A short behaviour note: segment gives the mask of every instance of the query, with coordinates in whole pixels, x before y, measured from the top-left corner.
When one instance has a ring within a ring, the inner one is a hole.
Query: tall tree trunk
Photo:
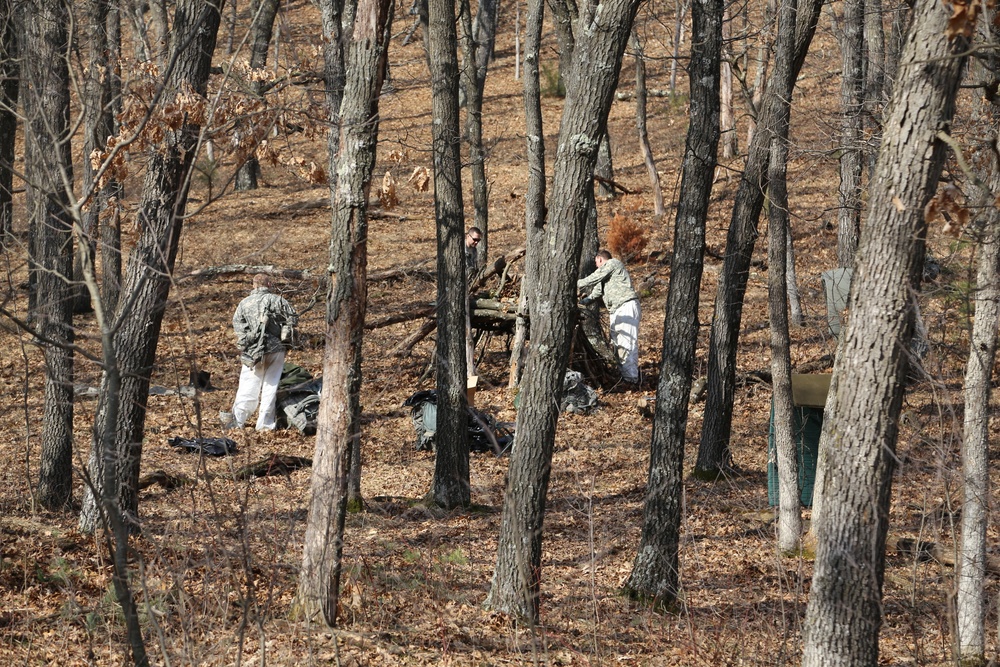
[[[781,101],[776,112],[771,145],[768,181],[769,216],[768,281],[769,292],[768,305],[771,339],[771,362],[773,397],[772,416],[779,477],[779,505],[777,545],[780,553],[790,553],[798,547],[802,529],[796,446],[793,436],[793,412],[787,288],[787,240],[790,236],[787,185],[787,161],[791,95],[794,82],[791,77],[797,0],[780,0],[777,24],[773,78],[774,93]]]
[[[200,126],[187,123],[167,133],[158,150],[151,151],[138,212],[141,234],[130,255],[121,298],[115,317],[115,343],[121,372],[120,409],[115,426],[120,510],[133,531],[138,519],[138,482],[149,385],[155,359],[156,347],[169,292],[188,192],[189,175],[199,144]],[[221,16],[221,0],[179,0],[174,17],[177,51],[171,58],[171,66],[164,72],[166,93],[159,103],[169,103],[181,90],[189,89],[204,97]],[[95,444],[89,462],[90,476],[96,487],[85,492],[80,521],[81,530],[89,532],[96,528],[98,519],[98,499],[103,496],[103,461]],[[103,433],[109,413],[104,405],[98,408],[94,433]],[[106,390],[107,376],[102,378],[102,395]]]
[[[100,191],[98,209],[106,212],[104,221],[96,221],[100,236],[101,262],[102,266],[100,290],[105,312],[112,313],[116,312],[121,286],[122,261],[121,252],[121,200],[124,194],[122,185],[112,178]],[[121,1],[109,2],[106,20],[107,54],[109,64],[108,75],[109,112],[112,122],[110,135],[117,135],[119,127],[116,119],[122,107],[122,86],[120,66],[121,54]]]
[[[115,121],[112,105],[112,90],[114,77],[111,73],[112,63],[108,36],[110,3],[106,0],[90,0],[85,4],[89,59],[84,85],[83,115],[84,119],[84,141],[83,156],[91,156],[95,150],[104,150],[109,137],[115,135]],[[109,191],[95,183],[95,167],[89,158],[83,160],[83,192],[91,199],[82,219],[83,241],[91,246],[91,256],[96,248],[100,220],[109,200]],[[81,253],[76,253],[73,273],[76,283],[74,301],[74,313],[85,313],[91,310],[89,291],[82,275]]]
[[[696,473],[711,478],[732,465],[729,444],[735,388],[736,359],[739,329],[751,258],[758,233],[757,226],[767,185],[770,139],[775,115],[781,102],[771,89],[770,81],[758,120],[758,127],[748,147],[746,164],[735,198],[727,237],[725,257],[717,288],[709,351],[708,391],[704,413],[713,417],[705,420],[696,463]],[[821,0],[809,0],[799,8],[796,22],[794,58],[791,69],[794,82],[800,70],[813,35],[821,5]]]
[[[964,386],[965,415],[962,457],[963,465],[964,496],[961,515],[961,538],[956,579],[956,622],[958,653],[962,666],[985,665],[986,569],[986,544],[990,499],[989,468],[989,436],[991,381],[996,352],[997,329],[1000,322],[1000,217],[995,209],[989,212],[985,236],[979,249],[975,314]],[[993,192],[1000,191],[1000,180],[994,167],[989,176]]]
[[[336,624],[345,518],[348,501],[348,476],[351,442],[360,437],[358,416],[354,411],[361,383],[360,360],[367,291],[368,194],[375,162],[379,120],[378,111],[379,96],[385,75],[393,4],[392,0],[362,0],[358,7],[353,35],[347,50],[347,76],[338,125],[330,130],[340,132],[340,154],[329,158],[330,170],[339,172],[335,189],[331,193],[333,210],[324,363],[324,388],[320,410],[311,480],[311,490],[302,569],[296,602],[297,611],[309,620],[320,620],[330,627]]]
[[[733,90],[733,75],[731,62],[733,58],[733,51],[729,44],[732,39],[732,23],[734,19],[732,15],[732,5],[727,4],[724,11],[723,24],[723,56],[721,64],[720,91],[720,125],[721,131],[720,140],[723,158],[730,159],[738,155],[738,141]]]
[[[803,667],[822,665],[873,665],[878,663],[878,634],[881,624],[883,575],[891,484],[907,360],[914,325],[915,295],[920,280],[926,233],[924,210],[935,190],[944,164],[946,146],[938,137],[941,127],[949,127],[968,48],[968,39],[946,37],[950,9],[933,0],[918,0],[900,63],[901,74],[888,115],[867,217],[870,223],[863,228],[851,292],[852,311],[834,369],[837,385],[827,402],[820,446],[824,451],[823,511],[813,518],[817,537],[816,560],[804,631]]]
[[[843,4],[842,32],[840,42],[842,54],[841,107],[842,119],[840,145],[840,174],[837,247],[838,267],[853,268],[861,226],[861,186],[863,155],[862,146],[863,108],[865,80],[863,74],[864,22],[864,0],[845,0]]]
[[[539,242],[537,237],[544,228],[546,211],[545,200],[546,185],[544,132],[541,108],[539,58],[545,0],[529,0],[526,17],[523,86],[523,99],[525,111],[526,151],[528,167],[528,180],[525,198],[525,216],[526,242],[529,247]],[[529,275],[534,275],[537,270],[531,267],[532,256],[526,258],[526,276],[522,278],[512,357],[509,387],[513,388],[520,383],[524,366],[526,350],[524,346],[526,337]]]
[[[723,0],[694,0],[692,14],[692,53],[689,76],[691,109],[676,216],[670,281],[666,304],[662,350],[641,542],[625,590],[632,597],[654,600],[665,605],[673,603],[679,592],[679,547],[685,434],[698,328],[698,312],[707,219],[720,134],[718,82],[721,61]]]
[[[273,32],[273,27],[280,0],[254,0],[251,4],[252,16],[250,42],[251,52],[249,66],[253,69],[262,69],[266,67],[268,53]],[[237,170],[234,187],[237,191],[257,190],[260,166],[254,151],[263,137],[262,130],[266,132],[270,127],[257,128],[253,118],[240,121],[240,131],[249,132],[254,136],[247,147],[249,153],[245,161]],[[251,84],[255,95],[260,96],[263,90],[263,82],[255,80]],[[327,7],[334,3],[329,0],[324,0],[321,5]]]
[[[4,245],[12,232],[13,212],[12,198],[13,190],[13,164],[15,157],[15,145],[17,121],[17,105],[20,80],[18,54],[18,38],[14,13],[14,0],[0,0],[0,246]]]
[[[986,665],[985,598],[987,533],[990,501],[989,467],[990,403],[1000,315],[1000,212],[991,204],[1000,189],[1000,171],[994,148],[998,135],[997,124],[1000,120],[996,96],[981,101],[974,136],[985,137],[972,153],[972,163],[981,186],[975,196],[984,210],[978,252],[974,319],[964,383],[963,500],[961,515],[961,537],[956,574],[956,635],[957,653],[962,666]],[[985,90],[995,90],[1000,80],[1000,60],[994,52],[983,53],[970,70]],[[986,33],[986,43],[995,42],[998,31],[989,12],[980,33]]]
[[[529,230],[528,271],[532,342],[522,387],[518,429],[512,456],[498,544],[497,562],[487,603],[492,609],[537,621],[541,560],[542,528],[559,405],[551,399],[560,391],[567,362],[574,321],[576,286],[586,211],[582,203],[592,182],[600,139],[604,133],[623,54],[639,2],[635,0],[607,0],[581,30],[571,69],[573,77],[564,109],[555,164],[550,216],[542,229]]]
[[[438,408],[436,460],[431,495],[434,502],[448,508],[468,505],[471,499],[467,418],[465,325],[468,299],[464,249],[465,232],[462,191],[458,94],[459,72],[456,49],[455,10],[454,0],[428,0],[424,22],[425,43],[431,75],[432,99],[435,208],[437,224],[437,295],[438,333],[436,351]]]
[[[644,163],[650,181],[654,202],[654,217],[659,220],[665,215],[665,207],[660,180],[650,144],[647,127],[647,100],[646,67],[643,46],[637,33],[633,32],[632,43],[635,49],[636,83],[636,127]]]
[[[552,21],[556,34],[559,57],[559,67],[556,80],[557,84],[557,92],[561,96],[566,94],[566,83],[569,79],[576,42],[575,32],[579,13],[576,0],[547,0],[552,16]],[[551,77],[550,73],[545,72],[547,77]]]
[[[466,111],[465,136],[469,146],[469,156],[475,217],[475,224],[482,232],[481,240],[477,248],[480,266],[484,266],[488,258],[489,237],[488,185],[485,168],[485,152],[483,147],[482,122],[483,94],[488,62],[488,58],[482,58],[480,53],[493,45],[481,44],[477,41],[469,0],[460,0],[460,11],[462,27],[462,48],[463,52],[462,89],[466,91]],[[480,4],[479,10],[480,14],[491,9]],[[496,5],[492,3],[492,12],[496,12]],[[477,17],[476,26],[481,25]],[[495,30],[495,17],[492,23]],[[484,63],[480,70],[480,62]]]
[[[881,140],[882,117],[886,104],[884,97],[885,65],[885,37],[883,21],[883,7],[882,0],[864,0],[865,81],[863,99],[864,121],[867,137],[862,148],[863,160],[869,181],[873,175],[877,157],[877,148]]]
[[[72,161],[69,128],[70,97],[69,88],[69,6],[61,0],[31,0],[18,5],[18,25],[25,53],[31,53],[33,57],[23,59],[22,75],[27,84],[24,95],[25,141],[32,148],[25,153],[32,158],[25,163],[26,179],[34,185],[36,192],[29,214],[36,237],[34,262],[37,269],[36,327],[46,342],[43,349],[46,362],[41,463],[37,497],[40,504],[49,509],[62,509],[70,504],[72,490],[73,356],[69,346],[73,343],[72,315],[73,219],[69,206],[69,194],[72,190]]]

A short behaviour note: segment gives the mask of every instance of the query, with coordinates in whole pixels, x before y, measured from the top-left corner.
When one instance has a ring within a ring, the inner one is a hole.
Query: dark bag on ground
[[[470,406],[468,410],[468,428],[470,452],[492,452],[499,456],[509,452],[514,439],[513,432],[505,426],[497,423],[493,417]],[[404,402],[404,406],[410,407],[412,423],[417,436],[416,449],[420,451],[434,451],[435,445],[437,418],[437,395],[435,390],[423,390],[415,393]]]
[[[305,435],[314,435],[316,431],[322,383],[322,378],[314,378],[304,369],[294,364],[285,363],[276,398],[277,423],[279,428],[295,428]]]
[[[222,437],[206,438],[188,438],[174,437],[167,440],[169,445],[191,452],[196,452],[203,453],[210,456],[223,456],[236,453],[237,443],[229,438]]]

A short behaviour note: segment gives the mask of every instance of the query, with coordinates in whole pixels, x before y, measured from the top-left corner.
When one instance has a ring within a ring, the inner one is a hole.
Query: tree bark
[[[385,77],[393,0],[362,0],[358,7],[353,35],[347,50],[348,75],[343,93],[339,127],[330,127],[341,134],[339,155],[329,157],[330,169],[338,171],[335,190],[331,192],[333,207],[324,363],[324,381],[313,464],[309,510],[296,608],[305,619],[320,620],[330,627],[336,625],[345,517],[348,501],[348,474],[353,443],[360,439],[360,423],[361,351],[367,289],[368,194],[375,162],[379,120],[378,111],[379,95]]]
[[[901,75],[886,124],[867,217],[872,222],[864,227],[852,284],[852,311],[834,369],[837,383],[827,402],[820,448],[825,451],[821,514],[812,516],[817,539],[815,567],[804,629],[803,667],[822,665],[877,665],[882,608],[881,599],[891,483],[909,345],[913,331],[916,291],[920,280],[926,235],[925,207],[936,189],[944,163],[946,147],[938,133],[950,124],[969,40],[945,36],[951,10],[933,0],[918,0],[900,63]]]
[[[729,445],[734,397],[738,335],[751,258],[758,233],[757,225],[766,191],[770,140],[774,116],[781,102],[771,89],[771,76],[758,119],[758,126],[748,147],[746,164],[735,198],[727,237],[725,257],[717,289],[709,351],[708,390],[704,414],[714,416],[705,420],[697,457],[696,471],[700,476],[714,477],[732,465]],[[792,65],[793,80],[797,78],[813,35],[821,5],[819,0],[810,0],[800,7],[797,15],[794,58]]]
[[[576,42],[575,33],[579,11],[575,0],[548,0],[548,5],[552,14],[552,22],[555,29],[559,56],[559,67],[556,80],[557,88],[556,92],[560,97],[566,94],[566,83],[569,79]],[[551,76],[547,71],[546,73],[547,78]]]
[[[846,0],[843,4],[842,30],[840,45],[842,54],[841,107],[842,119],[840,145],[840,181],[838,203],[837,261],[839,267],[849,268],[853,267],[861,227],[861,184],[863,159],[862,144],[863,110],[865,80],[863,74],[864,24],[864,0]]]
[[[263,69],[267,63],[267,57],[273,32],[273,27],[280,0],[254,0],[250,6],[252,15],[250,43],[251,51],[249,66],[253,69]],[[236,190],[241,191],[257,189],[260,166],[255,154],[251,149],[245,161],[237,170],[234,186]],[[257,130],[253,119],[246,119],[240,122],[240,131],[249,131],[257,135],[250,143],[250,148],[255,149],[260,140],[260,129],[269,130],[268,126]],[[260,96],[263,90],[263,82],[254,80],[252,84],[254,94]],[[326,0],[320,5],[327,7],[338,3]]]
[[[779,4],[773,78],[774,93],[781,101],[776,112],[771,143],[768,182],[769,215],[768,280],[769,293],[768,306],[771,333],[772,416],[779,481],[779,502],[777,544],[780,553],[792,553],[798,548],[802,530],[796,444],[793,435],[793,410],[787,288],[787,240],[790,235],[786,176],[791,95],[794,82],[791,77],[791,68],[797,0],[781,0]]]
[[[981,101],[974,136],[985,137],[970,155],[980,184],[976,196],[984,212],[980,227],[974,317],[964,383],[963,500],[961,515],[961,528],[956,575],[956,641],[959,660],[966,667],[986,664],[986,609],[987,533],[990,506],[989,453],[991,383],[997,348],[997,330],[1000,325],[1000,213],[992,204],[996,192],[1000,192],[1000,174],[994,146],[998,135],[997,126],[1000,114],[995,98]],[[970,69],[986,90],[995,89],[1000,81],[1000,60],[995,53],[984,53]],[[995,41],[998,31],[989,12],[987,16],[985,33],[989,42]]]
[[[95,182],[95,168],[89,157],[96,150],[104,150],[109,137],[115,134],[115,106],[118,102],[113,95],[116,87],[120,90],[120,82],[116,82],[113,68],[117,67],[117,53],[112,53],[109,47],[109,17],[110,3],[106,0],[89,0],[85,5],[87,38],[89,61],[84,83],[84,98],[83,105],[84,127],[83,168],[83,195],[89,198],[89,204],[82,217],[83,242],[90,244],[92,256],[96,250],[99,222],[112,194],[117,192],[117,183],[111,183],[99,188]],[[81,253],[76,253],[73,274],[76,281],[74,301],[74,313],[88,313],[91,309],[89,292],[82,276]]]
[[[542,228],[529,231],[528,285],[532,343],[526,365],[515,445],[513,451],[498,543],[497,562],[487,603],[491,609],[537,621],[541,560],[542,528],[559,405],[551,399],[561,388],[569,352],[569,341],[573,330],[577,276],[587,210],[583,204],[592,181],[600,139],[603,135],[625,47],[638,6],[638,0],[610,0],[601,4],[580,32],[571,69],[573,77],[564,109],[556,158],[549,220]]]
[[[979,248],[975,316],[964,383],[964,435],[962,452],[964,497],[961,516],[961,538],[956,579],[956,623],[958,652],[962,666],[985,665],[986,569],[986,540],[990,503],[989,464],[989,437],[991,381],[996,352],[997,329],[1000,324],[1000,218],[995,209],[988,212],[987,235]],[[1000,181],[994,167],[989,176],[993,192],[1000,191]],[[987,201],[994,199],[991,193]]]
[[[634,598],[649,599],[663,605],[670,605],[676,600],[679,590],[679,548],[681,519],[684,445],[698,328],[698,311],[705,245],[706,224],[720,137],[720,101],[718,90],[722,44],[723,0],[695,0],[692,4],[692,53],[689,77],[691,109],[676,216],[670,282],[667,295],[662,349],[641,540],[625,592]]]
[[[432,99],[435,209],[437,224],[437,245],[438,273],[437,279],[438,333],[436,348],[438,407],[437,447],[431,497],[435,503],[447,508],[466,506],[471,500],[467,419],[465,323],[468,306],[464,248],[465,231],[461,179],[460,133],[458,98],[459,71],[457,59],[454,0],[428,0],[424,22],[425,43],[431,76]]]
[[[647,95],[645,58],[642,44],[637,33],[633,33],[632,42],[635,49],[636,83],[636,127],[644,163],[649,178],[654,200],[654,216],[658,219],[665,215],[665,207],[659,175],[650,145],[647,127]]]
[[[738,153],[738,141],[733,91],[733,75],[731,61],[733,57],[732,49],[728,45],[733,36],[731,27],[733,19],[731,5],[726,5],[725,14],[723,20],[723,44],[724,56],[721,62],[720,93],[720,121],[721,133],[720,138],[722,157],[726,159],[734,158]]]
[[[19,5],[18,25],[25,53],[31,53],[33,57],[23,59],[22,75],[27,84],[24,95],[25,143],[31,146],[25,165],[26,177],[36,191],[29,214],[35,236],[33,261],[37,271],[36,327],[45,340],[52,341],[44,346],[45,376],[41,463],[37,499],[46,509],[63,509],[69,505],[72,493],[73,393],[73,355],[69,347],[73,341],[72,317],[73,219],[69,206],[69,194],[74,186],[69,127],[70,98],[69,87],[69,6],[60,0],[31,0]]]
[[[13,164],[15,156],[15,145],[17,121],[16,114],[20,79],[18,53],[18,36],[15,26],[14,5],[13,0],[0,0],[0,245],[4,244],[12,232],[13,212],[12,198],[13,192]]]
[[[462,70],[463,88],[466,92],[466,111],[465,134],[469,147],[469,156],[475,219],[475,226],[481,230],[482,237],[477,249],[480,267],[487,262],[489,246],[489,232],[488,187],[485,168],[485,152],[483,147],[482,126],[483,95],[489,59],[481,54],[492,49],[492,35],[490,29],[495,32],[495,20],[496,4],[491,0],[481,4],[474,24],[469,0],[460,0],[460,10],[463,32],[462,36],[463,64]],[[492,20],[482,17],[484,12],[493,12]],[[488,39],[488,43],[479,43],[478,36]],[[489,28],[478,27],[485,23]]]
[[[114,317],[115,343],[121,372],[120,409],[115,425],[120,509],[131,531],[138,527],[138,483],[149,385],[160,329],[170,287],[188,193],[189,173],[198,150],[200,126],[186,123],[167,132],[161,145],[151,152],[138,212],[141,234],[130,255],[121,299]],[[220,21],[221,0],[179,0],[173,22],[177,50],[171,57],[171,66],[164,71],[166,93],[159,103],[169,103],[183,89],[189,88],[199,95],[204,96]],[[103,461],[95,444],[89,462],[90,476],[96,487],[85,492],[79,527],[86,532],[94,531],[98,520],[98,499],[103,496]],[[94,433],[103,433],[109,414],[105,405],[99,405]],[[102,378],[102,388],[107,387],[107,376]]]

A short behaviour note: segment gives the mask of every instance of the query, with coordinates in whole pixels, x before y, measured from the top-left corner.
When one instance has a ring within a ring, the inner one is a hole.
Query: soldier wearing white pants
[[[595,257],[596,271],[577,282],[577,290],[591,289],[590,293],[581,301],[586,305],[598,299],[603,300],[609,312],[611,337],[619,364],[623,380],[634,384],[639,382],[638,359],[638,335],[641,312],[638,296],[633,288],[629,274],[621,261],[613,258],[608,250],[600,250]]]
[[[233,318],[233,325],[241,355],[242,367],[239,384],[232,410],[232,421],[225,426],[242,427],[254,412],[259,409],[256,427],[258,431],[274,430],[276,423],[276,396],[282,373],[287,346],[291,343],[292,333],[297,323],[297,314],[289,302],[282,297],[270,291],[271,281],[267,274],[256,274],[253,283],[254,289],[238,306]]]

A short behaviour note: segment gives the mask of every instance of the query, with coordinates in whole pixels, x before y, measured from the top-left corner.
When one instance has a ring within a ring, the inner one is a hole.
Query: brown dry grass
[[[200,481],[169,492],[153,486],[140,496],[144,535],[135,541],[134,580],[151,655],[158,665],[276,664],[414,665],[435,664],[747,665],[796,663],[812,564],[805,558],[778,558],[766,498],[767,387],[751,384],[738,391],[732,447],[743,474],[712,484],[690,480],[685,485],[682,548],[683,597],[676,613],[660,614],[618,596],[639,540],[651,425],[635,411],[636,394],[605,394],[602,409],[592,416],[565,415],[560,421],[545,525],[542,628],[513,627],[480,608],[490,585],[507,461],[478,454],[472,462],[474,511],[439,513],[419,504],[432,478],[433,458],[415,451],[404,399],[420,387],[433,349],[429,339],[403,360],[384,353],[416,326],[411,322],[373,331],[365,338],[363,451],[365,511],[348,517],[341,629],[335,632],[286,620],[301,555],[309,472],[235,483],[228,472],[271,453],[312,456],[313,440],[293,432],[236,434],[242,451],[233,459],[205,460],[178,454],[165,444],[172,435],[216,434],[216,414],[231,402],[239,368],[229,324],[232,310],[248,288],[248,276],[229,276],[206,280],[178,280],[160,343],[154,385],[185,385],[192,364],[211,372],[216,393],[150,397],[142,471],[164,470]],[[0,658],[6,664],[122,664],[123,626],[111,593],[108,555],[96,539],[77,533],[74,515],[37,512],[29,497],[38,470],[42,355],[25,337],[5,332],[0,339],[0,455],[6,464],[0,472]],[[958,480],[959,390],[964,333],[956,290],[970,257],[934,239],[948,269],[938,290],[927,295],[927,320],[937,349],[929,364],[936,381],[918,385],[908,393],[892,519],[893,532],[950,544]],[[209,266],[242,262],[322,271],[330,225],[325,188],[305,184],[289,169],[268,168],[260,191],[230,194],[186,223],[176,275]],[[829,34],[823,33],[796,91],[793,166],[790,181],[799,274],[809,323],[793,333],[793,364],[813,362],[834,349],[823,329],[819,271],[834,265],[835,162],[830,156],[838,81],[827,65],[839,56]],[[428,82],[419,40],[404,48],[395,40],[392,55],[392,91],[384,97],[379,177],[390,169],[398,184],[399,207],[372,221],[369,242],[371,272],[434,257],[433,197],[404,183],[414,167],[430,167]],[[882,651],[886,664],[940,664],[950,659],[949,568],[889,553]],[[513,80],[513,36],[505,29],[487,82],[485,123],[492,202],[490,229],[493,256],[523,244],[524,145],[519,83]],[[612,209],[626,210],[649,234],[649,252],[669,256],[672,217],[654,223],[629,102],[617,102],[610,116],[617,180],[640,192],[622,202],[601,202],[602,238]],[[631,265],[632,278],[646,286],[640,346],[645,388],[651,395],[660,354],[668,267],[654,261]],[[708,329],[735,178],[721,168],[711,211],[696,374],[705,374]],[[682,99],[651,102],[649,124],[668,203],[675,199],[687,116]],[[766,269],[759,261],[752,270],[744,313],[739,369],[767,368]],[[477,405],[505,421],[515,417],[506,386],[507,355],[503,340],[493,339],[485,353]],[[412,302],[434,299],[434,284],[418,277],[370,285],[369,319],[378,319]],[[304,313],[302,331],[321,341],[322,309],[311,281],[281,283],[280,288]],[[77,470],[85,468],[95,401],[80,400],[76,411]],[[291,136],[288,151],[322,165],[324,143]],[[543,99],[550,156],[554,150],[561,100]],[[16,251],[3,255],[9,286],[24,281],[24,255]],[[291,353],[290,360],[318,373],[321,351],[315,344]],[[704,404],[695,403],[688,423],[688,457],[696,451]],[[650,62],[649,86],[665,88],[670,63]],[[313,14],[310,6],[297,2],[287,7],[289,25]],[[80,361],[77,382],[96,386],[98,369]],[[549,33],[545,61],[555,64],[554,41]],[[295,47],[305,50],[311,36],[295,32]],[[24,210],[17,211],[18,232],[25,235]],[[400,12],[397,31],[410,21]]]

